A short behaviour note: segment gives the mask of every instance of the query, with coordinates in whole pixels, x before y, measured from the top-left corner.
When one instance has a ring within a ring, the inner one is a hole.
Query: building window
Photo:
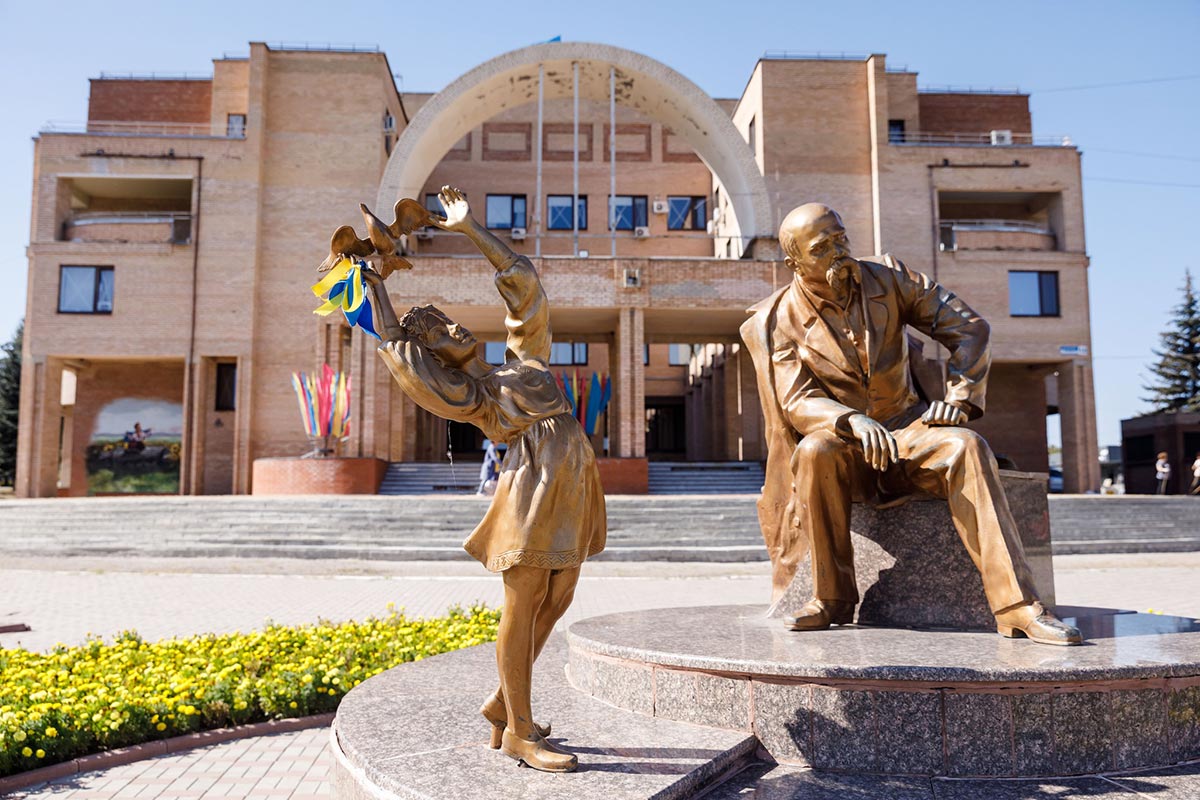
[[[648,225],[647,196],[624,196],[618,195],[610,199],[610,229],[623,230],[632,230],[636,227],[643,227]]]
[[[901,119],[892,119],[888,121],[888,140],[889,144],[902,144],[906,141],[905,132],[905,120]]]
[[[484,347],[484,360],[489,364],[498,366],[506,363],[506,343],[502,342],[485,342]]]
[[[62,266],[60,270],[60,280],[58,309],[59,313],[112,313],[113,307],[114,278],[112,267],[81,266]]]
[[[489,229],[499,229],[526,228],[526,195],[495,195],[489,194],[486,198],[486,224]]]
[[[426,210],[440,216],[444,215],[444,210],[441,204],[437,193],[426,193],[424,196],[424,206]]]
[[[571,365],[582,366],[588,364],[588,344],[583,342],[555,342],[551,346],[549,365]]]
[[[1009,271],[1010,312],[1011,316],[1051,316],[1055,317],[1060,316],[1058,284],[1058,273],[1051,271]]]
[[[227,131],[226,136],[230,138],[245,138],[246,133],[246,123],[247,119],[245,114],[227,114]]]
[[[547,200],[547,230],[573,230],[573,221],[571,213],[571,195],[548,195]],[[587,230],[587,195],[579,195],[577,207],[578,230]]]
[[[690,362],[692,351],[692,346],[688,344],[670,344],[668,352],[668,363],[672,366],[687,366]]]
[[[644,343],[643,348],[643,365],[648,366],[650,362],[650,349],[649,344]]]
[[[756,127],[756,118],[752,116],[748,124],[747,135],[747,141],[753,151],[757,154]]]
[[[668,230],[707,230],[707,198],[702,196],[668,196]]]
[[[215,396],[215,411],[236,411],[236,385],[237,365],[233,363],[218,363],[216,367]]]

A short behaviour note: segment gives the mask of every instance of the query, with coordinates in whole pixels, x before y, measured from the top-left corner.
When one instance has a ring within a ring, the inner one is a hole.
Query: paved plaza
[[[269,620],[290,624],[387,614],[389,602],[416,616],[438,615],[454,604],[501,603],[501,582],[475,564],[454,562],[394,562],[270,559],[27,558],[7,559],[0,571],[0,625],[23,621],[32,631],[0,635],[0,646],[40,649],[133,628],[150,640],[177,635],[255,629]],[[18,798],[203,798],[232,797],[309,799],[329,797],[327,729],[321,728],[229,742],[87,773],[11,795]],[[724,564],[648,562],[598,562],[586,566],[575,601],[562,625],[597,614],[657,607],[766,602],[769,589],[767,563]],[[1061,606],[1116,607],[1200,617],[1200,553],[1056,556],[1056,592]]]

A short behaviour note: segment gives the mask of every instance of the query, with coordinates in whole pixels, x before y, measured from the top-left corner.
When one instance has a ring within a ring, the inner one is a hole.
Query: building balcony
[[[1071,137],[1063,135],[1038,135],[1008,130],[993,130],[981,132],[917,132],[889,131],[888,143],[893,145],[987,147],[1031,146],[1036,147],[1075,147]]]
[[[940,226],[939,249],[944,252],[967,250],[1053,251],[1057,249],[1054,232],[1039,223],[1014,220],[984,219],[967,220],[942,220]]]
[[[122,212],[109,213],[97,212],[74,214],[63,223],[62,241],[89,243],[163,243],[179,245],[191,243],[192,218],[190,213],[165,212]]]

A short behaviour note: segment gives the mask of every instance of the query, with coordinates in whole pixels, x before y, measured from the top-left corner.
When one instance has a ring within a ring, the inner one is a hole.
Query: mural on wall
[[[179,492],[179,475],[182,423],[182,403],[161,400],[138,398],[122,398],[109,403],[98,414],[86,451],[88,494],[137,493],[142,494],[175,493]]]

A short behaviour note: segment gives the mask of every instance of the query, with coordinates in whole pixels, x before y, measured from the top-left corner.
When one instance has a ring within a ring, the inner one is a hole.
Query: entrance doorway
[[[685,460],[687,453],[687,421],[684,397],[674,397],[647,397],[645,401],[645,450],[647,457],[652,460]]]

